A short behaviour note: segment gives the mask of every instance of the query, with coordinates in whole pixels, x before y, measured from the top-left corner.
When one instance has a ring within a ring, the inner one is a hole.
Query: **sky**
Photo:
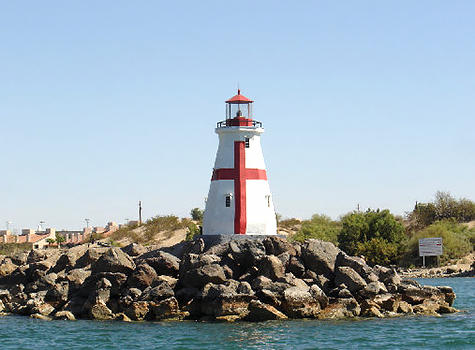
[[[265,125],[262,145],[276,211],[284,217],[308,218],[317,212],[335,218],[357,208],[387,208],[399,216],[412,209],[416,201],[425,202],[432,200],[436,191],[448,191],[455,197],[475,198],[475,1],[198,1],[5,1],[0,2],[0,228],[9,220],[14,228],[36,227],[41,220],[58,229],[77,229],[85,226],[85,217],[95,226],[137,218],[137,201],[142,200],[144,217],[172,214],[185,218],[193,207],[204,208],[218,141],[214,129],[216,122],[225,119],[225,100],[235,94],[239,83],[242,93],[254,100],[254,118]]]

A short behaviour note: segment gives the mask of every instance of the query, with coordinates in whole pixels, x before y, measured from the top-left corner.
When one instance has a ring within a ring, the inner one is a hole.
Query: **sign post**
[[[425,257],[428,256],[438,256],[443,254],[443,247],[442,238],[440,237],[436,237],[434,238],[425,238],[419,239],[419,256],[422,256],[423,260],[423,267],[425,267]]]

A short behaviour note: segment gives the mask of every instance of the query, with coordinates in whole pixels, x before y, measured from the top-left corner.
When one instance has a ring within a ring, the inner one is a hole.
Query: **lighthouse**
[[[242,95],[238,88],[238,94],[226,101],[226,119],[217,123],[215,131],[218,135],[219,142],[203,219],[203,235],[276,235],[276,217],[272,197],[267,179],[267,174],[260,142],[260,138],[264,131],[261,122],[253,120],[252,109],[253,101]]]

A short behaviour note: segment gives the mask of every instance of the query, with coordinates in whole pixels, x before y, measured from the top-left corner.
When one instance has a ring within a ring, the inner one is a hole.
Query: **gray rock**
[[[267,236],[263,241],[266,251],[266,255],[273,255],[277,256],[285,252],[294,257],[297,253],[293,245],[284,238],[276,236]]]
[[[271,279],[278,279],[284,277],[285,270],[283,265],[280,259],[273,255],[267,255],[260,259],[258,265],[258,274],[267,277]]]
[[[157,274],[154,268],[144,262],[143,264],[140,264],[128,278],[127,281],[127,285],[132,288],[137,288],[142,290],[152,285],[158,278]]]
[[[291,257],[288,264],[288,271],[294,274],[296,277],[301,278],[304,276],[305,272],[305,268],[302,262],[296,257]]]
[[[131,273],[136,268],[135,264],[131,258],[119,248],[111,248],[105,253],[95,262],[91,265],[92,273],[95,274],[101,272],[123,273],[127,275]]]
[[[169,286],[167,282],[163,281],[162,281],[157,284],[157,285],[153,287],[149,287],[144,290],[139,299],[141,301],[152,301],[157,302],[168,298],[174,296],[174,294],[173,289]]]
[[[319,286],[315,284],[310,287],[310,292],[315,299],[318,300],[319,304],[322,309],[328,306],[329,300],[325,293],[323,291]]]
[[[340,266],[336,268],[335,275],[335,284],[337,285],[341,284],[345,284],[350,292],[354,292],[359,290],[363,288],[367,285],[364,279],[354,270],[350,267],[346,266]]]
[[[322,274],[331,279],[333,278],[334,272],[335,263],[337,255],[342,251],[332,244],[332,243],[319,240],[312,239],[305,242],[302,246],[302,257],[306,267],[311,270],[318,274]]]
[[[368,298],[373,297],[379,294],[387,293],[388,291],[383,283],[378,281],[379,282],[372,282],[367,285],[363,289],[359,290],[359,294],[364,297]]]
[[[56,308],[58,308],[65,304],[68,300],[69,284],[66,282],[56,283],[51,289],[50,288],[47,292],[45,296],[45,301],[49,303],[55,307]]]
[[[312,318],[316,317],[321,309],[319,301],[315,299],[309,291],[303,290],[297,287],[292,287],[285,290],[283,294],[282,309],[287,316],[294,318]]]
[[[149,265],[154,268],[158,275],[166,275],[176,277],[178,273],[180,266],[180,259],[173,255],[169,253],[161,251],[154,251],[153,256],[148,256],[149,254],[148,253],[141,256],[137,259],[137,263],[140,264],[143,262]],[[141,257],[147,256],[145,259]]]
[[[195,268],[187,272],[180,281],[184,286],[189,287],[194,287],[199,288],[209,283],[214,283],[218,284],[226,282],[226,277],[223,269],[220,265],[216,264],[210,264]]]
[[[261,240],[252,240],[248,239],[246,240],[238,240],[229,242],[229,250],[231,255],[236,262],[244,269],[248,268],[255,265],[260,259],[266,255],[265,247]]]
[[[372,268],[366,264],[363,258],[350,256],[343,252],[340,252],[337,256],[335,263],[335,267],[342,266],[346,266],[350,267],[354,270],[368,283],[373,282],[378,280],[378,276],[374,273]]]
[[[251,300],[248,307],[249,313],[245,319],[249,321],[259,322],[269,320],[278,320],[287,319],[287,316],[272,306],[261,302],[257,300]]]
[[[74,314],[69,311],[59,311],[54,315],[54,319],[59,320],[71,320],[71,321],[76,319],[74,315]]]
[[[76,261],[74,268],[78,269],[79,268],[84,268],[96,262],[100,258],[103,253],[101,249],[97,248],[90,248],[85,251],[83,255],[79,257]]]
[[[133,257],[141,255],[147,252],[147,249],[141,245],[136,243],[132,243],[122,248],[123,251],[130,256]]]

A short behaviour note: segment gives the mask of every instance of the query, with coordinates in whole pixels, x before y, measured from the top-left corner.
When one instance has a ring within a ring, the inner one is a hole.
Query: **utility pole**
[[[360,212],[360,205],[358,202],[357,207],[357,211]]]
[[[139,226],[143,225],[142,224],[142,203],[143,202],[139,201]]]

